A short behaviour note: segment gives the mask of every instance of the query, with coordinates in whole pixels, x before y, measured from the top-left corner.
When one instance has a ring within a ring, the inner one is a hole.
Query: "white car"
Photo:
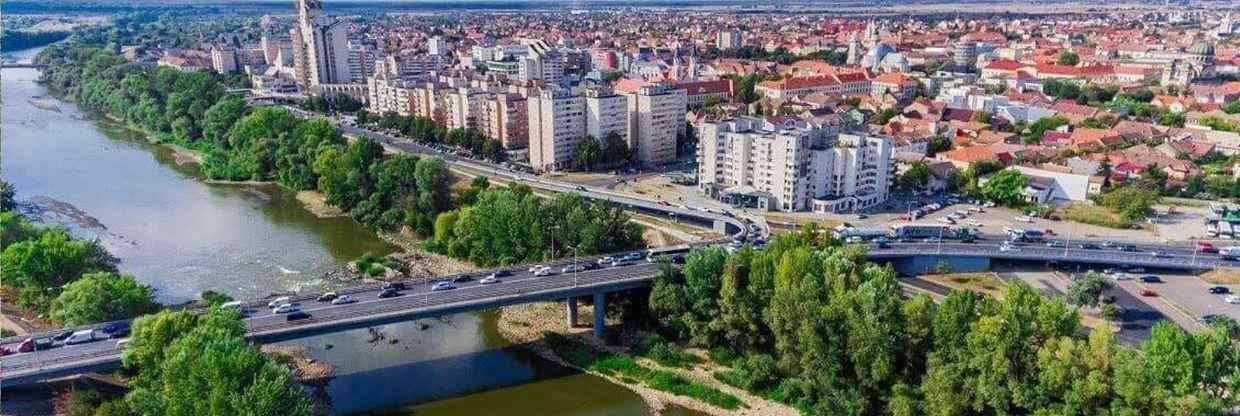
[[[1226,302],[1230,304],[1240,304],[1240,296],[1234,295],[1229,295],[1224,298],[1225,302]]]
[[[485,277],[478,282],[481,284],[493,284],[498,283],[500,282],[498,278],[497,279],[494,275],[490,275],[486,277]]]
[[[1117,272],[1112,275],[1111,276],[1113,280],[1118,281],[1123,281],[1132,280],[1132,276],[1130,274],[1121,272]]]
[[[352,303],[356,302],[356,300],[348,295],[341,295],[329,302],[333,305],[340,305]]]
[[[1018,221],[1022,222],[1031,223],[1034,221],[1031,217],[1022,215],[1023,216],[1019,216],[1015,217],[1015,220]]]
[[[529,273],[537,274],[539,270],[541,270],[547,268],[547,266],[541,265],[534,265],[528,269]]]
[[[1002,252],[1008,252],[1016,251],[1020,250],[1016,247],[1011,245],[1005,244],[1004,244],[1000,246],[999,250]]]
[[[606,265],[610,264],[615,261],[615,258],[614,258],[610,256],[606,256],[597,260],[597,264],[602,265]]]
[[[268,305],[269,308],[275,308],[281,305],[287,304],[291,303],[291,298],[286,296],[282,297],[279,297],[269,302]]]
[[[432,286],[431,291],[442,291],[446,290],[455,289],[455,287],[451,283],[444,281],[436,283]]]
[[[286,303],[285,304],[279,305],[272,310],[272,314],[283,314],[295,312],[300,311],[299,307]]]
[[[543,267],[533,271],[533,275],[536,276],[548,276],[552,274],[553,272],[551,268],[549,267]]]

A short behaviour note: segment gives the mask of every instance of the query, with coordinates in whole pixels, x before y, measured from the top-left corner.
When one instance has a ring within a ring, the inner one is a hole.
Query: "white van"
[[[282,296],[284,297],[279,297],[269,302],[268,305],[269,308],[274,308],[284,304],[290,303],[291,298],[287,296]]]
[[[72,345],[85,343],[94,341],[96,339],[95,336],[94,330],[81,330],[75,332],[65,339],[64,343],[67,345]]]
[[[231,301],[220,305],[220,309],[231,310],[242,311],[244,308],[244,303],[241,301]]]

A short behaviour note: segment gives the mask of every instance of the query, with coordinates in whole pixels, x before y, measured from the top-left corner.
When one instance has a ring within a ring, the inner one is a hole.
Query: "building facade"
[[[585,100],[583,96],[574,94],[562,89],[553,88],[541,90],[529,96],[527,100],[529,157],[531,165],[536,171],[555,171],[569,166],[578,143],[586,133],[585,110]]]

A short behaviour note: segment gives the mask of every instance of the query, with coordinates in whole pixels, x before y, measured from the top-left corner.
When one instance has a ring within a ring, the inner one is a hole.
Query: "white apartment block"
[[[820,134],[806,128],[783,128],[766,123],[761,119],[745,117],[732,120],[702,124],[699,131],[698,172],[699,187],[712,196],[731,203],[787,212],[809,210],[820,212],[849,212],[874,206],[885,201],[890,187],[892,146],[887,138],[842,134],[834,141],[822,139]]]
[[[323,84],[336,84],[347,83],[353,80],[349,67],[348,31],[345,22],[322,15],[321,2],[308,0],[298,0],[299,19],[296,33],[301,39],[294,39],[294,42],[301,42],[300,48],[295,47],[295,53],[300,49],[299,75],[311,88]]]
[[[434,36],[428,40],[427,45],[428,53],[432,55],[446,55],[448,51],[448,46],[446,42],[442,37],[438,36]]]
[[[450,129],[467,129],[476,127],[477,113],[481,110],[480,106],[482,102],[482,92],[466,87],[460,87],[448,91],[444,96],[444,110],[446,122],[446,127]]]
[[[536,171],[554,171],[568,166],[572,159],[577,145],[586,133],[585,110],[585,100],[583,96],[572,94],[568,91],[560,89],[544,89],[528,96],[527,103],[528,125],[529,138],[528,142],[530,163]]]
[[[213,47],[211,50],[211,55],[212,69],[216,72],[222,74],[227,74],[239,72],[240,68],[238,63],[237,50],[230,48]]]
[[[348,63],[351,82],[361,83],[366,81],[367,77],[373,76],[375,72],[376,52],[374,48],[366,45],[361,45],[349,44],[349,50]]]
[[[629,147],[635,151],[637,162],[646,165],[658,165],[675,161],[677,138],[685,129],[687,102],[687,92],[670,84],[630,83],[626,89],[619,91],[628,97],[629,115]]]
[[[413,87],[405,82],[384,76],[375,76],[367,79],[369,111],[378,114],[395,113],[402,116],[410,116],[416,114],[413,105],[412,95]]]
[[[727,30],[725,31],[721,31],[717,34],[717,38],[716,42],[718,49],[724,50],[738,48],[742,46],[741,33],[737,30]]]
[[[629,122],[628,97],[620,95],[609,89],[598,89],[592,88],[584,91],[586,111],[586,134],[601,141],[614,132],[628,143],[629,137]]]

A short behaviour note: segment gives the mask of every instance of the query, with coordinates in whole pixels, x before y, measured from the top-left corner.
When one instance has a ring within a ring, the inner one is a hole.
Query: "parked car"
[[[1230,293],[1230,289],[1224,286],[1213,286],[1208,289],[1209,293],[1214,294],[1226,294]]]
[[[348,295],[341,295],[330,302],[333,305],[342,305],[356,302],[355,299]]]
[[[127,347],[131,340],[130,338],[124,338],[119,340],[115,343],[117,349],[124,349]]]
[[[450,282],[444,281],[440,281],[442,282],[438,282],[432,286],[432,291],[441,291],[455,289],[455,287]]]
[[[285,304],[279,305],[272,310],[272,314],[282,314],[294,312],[301,310],[298,307],[291,304]]]
[[[587,270],[583,264],[571,264],[564,267],[561,271],[561,273],[573,273],[582,271]]]
[[[1198,241],[1196,244],[1197,251],[1205,253],[1217,253],[1218,249],[1211,243],[1203,241]]]
[[[1145,275],[1140,278],[1141,282],[1146,283],[1160,283],[1162,282],[1159,276],[1151,275]]]
[[[317,299],[318,302],[330,302],[339,297],[336,292],[328,292],[319,296]]]
[[[536,276],[548,276],[552,274],[553,274],[553,269],[544,266],[533,271],[533,275]]]
[[[468,275],[462,275],[454,278],[453,281],[457,283],[463,283],[468,282],[472,280],[472,277]]]
[[[609,265],[616,260],[615,259],[615,258],[611,256],[607,256],[597,260],[597,264],[602,265]]]
[[[394,289],[383,289],[378,295],[379,298],[390,298],[400,296],[401,294],[400,292]]]

